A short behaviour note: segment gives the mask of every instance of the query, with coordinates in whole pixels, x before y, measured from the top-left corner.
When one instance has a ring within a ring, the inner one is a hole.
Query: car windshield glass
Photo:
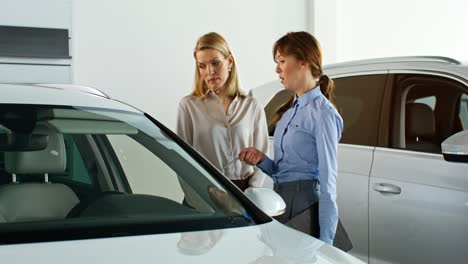
[[[176,232],[213,229],[250,225],[256,223],[248,208],[243,207],[232,191],[237,192],[230,186],[226,187],[226,183],[205,160],[193,157],[193,150],[189,153],[147,117],[142,113],[90,108],[23,105],[0,105],[0,241],[4,243],[141,234]],[[48,234],[40,238],[35,232]]]

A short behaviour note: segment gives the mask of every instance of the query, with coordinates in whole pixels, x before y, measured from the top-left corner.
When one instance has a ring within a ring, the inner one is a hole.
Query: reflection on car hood
[[[4,262],[19,263],[46,262],[50,264],[57,263],[114,263],[167,263],[362,263],[361,261],[349,255],[318,240],[280,224],[276,220],[266,224],[256,226],[195,232],[124,237],[71,241],[8,245],[0,246],[0,254]]]

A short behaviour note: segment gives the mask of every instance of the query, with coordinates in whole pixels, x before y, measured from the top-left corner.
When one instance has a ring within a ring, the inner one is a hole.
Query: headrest
[[[416,137],[424,139],[432,139],[435,133],[435,120],[433,111],[428,105],[421,103],[407,103],[406,106],[406,133],[407,137],[416,138]]]
[[[10,173],[21,174],[33,174],[56,173],[64,173],[66,166],[66,155],[63,135],[58,133],[52,128],[45,126],[39,126],[34,130],[39,132],[42,134],[48,134],[48,144],[46,149],[37,151],[9,152],[5,152],[5,170]]]

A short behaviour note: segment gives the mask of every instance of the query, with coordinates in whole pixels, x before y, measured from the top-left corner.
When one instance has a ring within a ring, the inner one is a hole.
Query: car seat
[[[10,174],[12,178],[11,183],[0,186],[0,222],[16,222],[33,221],[57,219],[64,219],[68,213],[79,201],[75,193],[67,186],[63,184],[49,182],[48,177],[48,173],[64,173],[66,166],[66,156],[65,145],[63,135],[58,133],[51,128],[45,126],[40,128],[48,135],[48,144],[45,150],[33,151],[4,152],[5,166],[6,172]],[[17,174],[21,174],[21,176],[26,178],[30,175],[44,174],[44,178],[43,182],[17,182],[16,178]]]
[[[406,106],[405,129],[406,127],[406,149],[411,150],[429,152],[440,153],[440,144],[434,143],[435,129],[435,119],[433,110],[427,105],[422,103],[407,103]]]

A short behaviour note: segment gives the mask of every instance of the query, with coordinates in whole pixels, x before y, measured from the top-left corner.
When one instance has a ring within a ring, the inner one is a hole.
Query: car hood
[[[361,261],[344,252],[328,245],[320,241],[283,225],[275,221],[261,225],[248,227],[181,233],[149,235],[82,240],[38,243],[9,245],[0,246],[0,254],[4,263],[25,263],[37,262],[44,263],[114,263],[173,263],[362,263]]]

